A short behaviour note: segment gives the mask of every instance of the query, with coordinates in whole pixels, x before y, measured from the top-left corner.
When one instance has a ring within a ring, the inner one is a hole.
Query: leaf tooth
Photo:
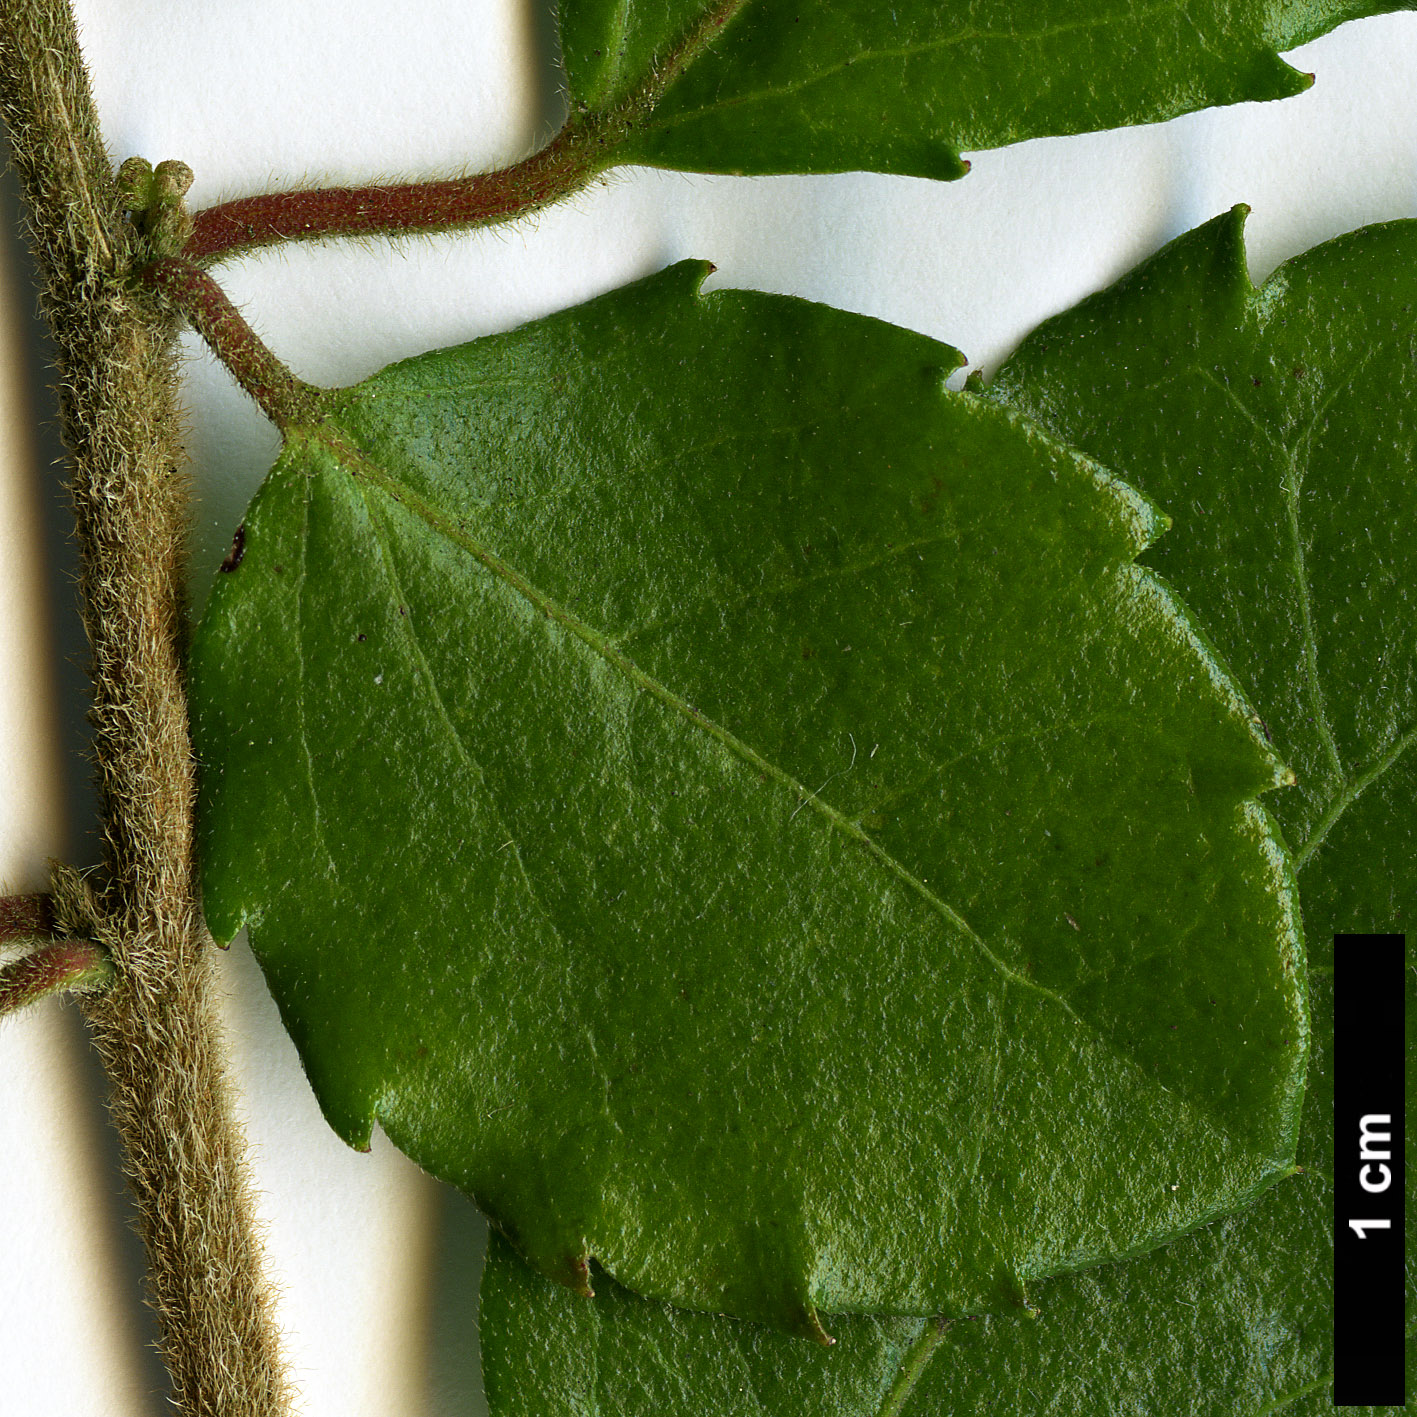
[[[824,1347],[829,1347],[835,1344],[836,1340],[833,1336],[827,1333],[820,1321],[818,1313],[814,1305],[809,1302],[804,1308],[803,1315],[806,1335]]]
[[[1287,63],[1276,51],[1267,50],[1260,57],[1252,72],[1251,85],[1244,97],[1250,99],[1278,99],[1294,97],[1307,91],[1315,83],[1315,73],[1308,71],[1302,71]]]
[[[569,1260],[569,1273],[571,1277],[567,1285],[581,1297],[589,1299],[594,1297],[594,1291],[591,1280],[590,1262],[591,1258],[588,1249],[583,1248],[581,1252]]]

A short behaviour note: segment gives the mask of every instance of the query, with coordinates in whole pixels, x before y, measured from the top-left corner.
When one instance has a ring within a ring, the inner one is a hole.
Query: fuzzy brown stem
[[[0,897],[0,944],[11,940],[51,935],[55,926],[51,897],[45,893],[11,897]]]
[[[569,195],[621,160],[619,148],[647,125],[665,92],[743,10],[748,0],[717,0],[652,63],[640,87],[605,109],[578,111],[545,149],[506,169],[459,178],[412,183],[286,191],[240,199],[198,212],[182,255],[199,264],[208,264],[245,251],[290,240],[409,235],[478,227],[519,218]]]
[[[139,280],[159,294],[168,305],[187,319],[270,419],[283,429],[294,423],[310,422],[319,417],[319,390],[298,379],[259,338],[229,298],[206,271],[182,258],[168,257],[153,261],[139,272]]]
[[[30,954],[0,969],[0,1017],[13,1012],[51,994],[90,989],[111,982],[113,971],[107,954],[91,942],[79,940],[61,940],[42,944]]]
[[[190,1417],[267,1417],[288,1410],[288,1394],[252,1224],[252,1207],[220,1052],[208,956],[201,944],[192,855],[193,776],[181,666],[183,622],[180,556],[186,504],[176,433],[173,321],[135,291],[128,270],[135,242],[116,197],[70,15],[63,0],[0,0],[0,108],[9,127],[13,161],[28,200],[33,243],[45,285],[42,300],[55,337],[64,429],[73,458],[72,492],[82,559],[82,596],[93,661],[95,745],[106,867],[94,905],[116,975],[113,987],[84,1008],[112,1084],[111,1104],[150,1262],[150,1292],[179,1409]]]
[[[551,144],[523,162],[495,172],[428,182],[290,191],[243,198],[198,212],[182,254],[191,261],[208,264],[244,251],[289,240],[408,235],[488,225],[534,212],[582,187],[613,161],[613,148],[625,129],[621,121],[601,119],[569,123]]]

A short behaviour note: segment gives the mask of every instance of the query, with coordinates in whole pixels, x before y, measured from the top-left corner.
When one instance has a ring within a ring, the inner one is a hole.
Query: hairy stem
[[[106,953],[93,943],[81,940],[62,940],[42,944],[30,954],[0,969],[0,1018],[51,994],[91,989],[111,983],[113,975],[112,965]]]
[[[240,199],[199,212],[182,254],[195,263],[208,264],[245,251],[290,240],[409,235],[490,225],[532,213],[574,192],[618,162],[621,145],[648,126],[663,95],[744,8],[747,0],[718,0],[704,9],[679,39],[656,58],[636,90],[574,114],[550,144],[522,162],[494,172],[427,182],[286,191]]]
[[[208,264],[244,251],[289,240],[408,235],[488,225],[536,211],[582,187],[613,162],[613,151],[625,128],[622,120],[599,118],[570,122],[551,144],[523,162],[495,172],[429,182],[287,191],[240,199],[198,212],[182,255],[193,262]]]
[[[188,321],[272,421],[283,429],[293,423],[313,421],[319,414],[319,390],[298,379],[259,338],[222,289],[205,271],[183,258],[169,257],[154,261],[139,271],[139,278]]]
[[[135,292],[128,270],[135,242],[117,199],[69,13],[63,0],[0,0],[0,103],[30,211],[31,232],[45,284],[43,305],[55,335],[64,432],[73,457],[72,490],[82,562],[82,596],[93,661],[95,744],[105,855],[102,889],[92,892],[95,937],[113,957],[114,984],[84,1007],[111,1081],[111,1101],[150,1263],[150,1292],[179,1410],[204,1417],[271,1417],[288,1409],[288,1392],[262,1276],[239,1137],[231,1111],[195,897],[192,846],[193,779],[181,666],[183,612],[179,554],[187,500],[178,468],[172,320]]]
[[[51,897],[45,893],[11,897],[0,897],[0,944],[12,940],[51,935],[54,929],[54,917]]]

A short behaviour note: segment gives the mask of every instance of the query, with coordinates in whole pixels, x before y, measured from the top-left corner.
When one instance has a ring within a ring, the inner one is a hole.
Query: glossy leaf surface
[[[1342,237],[1283,265],[1257,292],[1246,274],[1241,208],[1178,240],[1110,291],[1038,329],[1000,372],[992,394],[1035,417],[1140,486],[1175,518],[1175,530],[1145,558],[1185,597],[1256,704],[1299,781],[1296,789],[1271,800],[1301,869],[1311,960],[1324,965],[1332,932],[1409,928],[1417,917],[1417,642],[1417,415],[1417,319],[1417,223],[1390,223]]]
[[[1108,292],[1039,328],[998,374],[993,394],[1029,411],[1142,487],[1175,516],[1174,531],[1145,557],[1179,588],[1253,698],[1300,783],[1273,801],[1298,865],[1313,987],[1315,1049],[1299,1157],[1305,1171],[1256,1206],[1151,1260],[1053,1286],[1037,1331],[989,1324],[956,1328],[908,1411],[915,1417],[965,1410],[1001,1385],[1027,1381],[1054,1402],[1030,1410],[1114,1413],[1133,1410],[1138,1395],[1196,1391],[1192,1411],[1207,1414],[1233,1393],[1242,1412],[1328,1413],[1332,1362],[1332,963],[1335,932],[1413,931],[1417,916],[1417,483],[1417,223],[1395,223],[1355,232],[1288,262],[1255,291],[1246,272],[1241,209],[1181,238]],[[1409,1296],[1417,1297],[1417,1225],[1408,1211]],[[1417,1017],[1417,975],[1408,968],[1408,1018]],[[1417,1051],[1408,1049],[1408,1092],[1417,1089]],[[970,1366],[983,1359],[987,1373],[977,1382]]]
[[[1041,1285],[1038,1319],[971,1318],[948,1323],[908,1318],[844,1317],[833,1322],[838,1344],[827,1353],[750,1324],[676,1310],[603,1282],[589,1303],[532,1273],[503,1240],[491,1240],[482,1283],[482,1357],[491,1417],[792,1417],[806,1410],[825,1417],[952,1417],[959,1413],[1014,1412],[1026,1417],[1113,1417],[1162,1410],[1184,1417],[1256,1417],[1273,1412],[1319,1417],[1331,1411],[1332,997],[1328,970],[1313,975],[1314,1050],[1299,1157],[1304,1172],[1261,1197],[1254,1207],[1177,1241],[1154,1255]],[[1408,1017],[1417,1016],[1417,974],[1408,970]],[[1408,1092],[1417,1087],[1414,1051],[1409,1054]],[[1345,1412],[1380,1413],[1397,1409],[1354,1408]],[[1408,1372],[1417,1355],[1409,1335]],[[1409,1140],[1408,1167],[1417,1162]]]
[[[937,1331],[933,1319],[841,1315],[831,1322],[836,1344],[827,1351],[756,1324],[678,1309],[633,1295],[612,1281],[598,1277],[595,1298],[587,1302],[530,1270],[506,1241],[494,1233],[489,1242],[480,1298],[482,1369],[491,1417],[631,1417],[770,1417],[807,1413],[830,1417],[868,1417],[882,1412],[926,1333]]]
[[[406,362],[325,400],[323,422],[296,430],[249,512],[239,567],[218,577],[192,656],[206,913],[220,940],[245,924],[329,1121],[355,1145],[379,1122],[422,1166],[468,1190],[543,1272],[584,1287],[591,1255],[637,1291],[813,1333],[816,1311],[1016,1310],[1038,1276],[1145,1247],[1237,1204],[1290,1168],[1306,1040],[1303,975],[1288,865],[1254,796],[1288,774],[1166,589],[1132,560],[1159,528],[1148,503],[1002,409],[942,387],[955,353],[917,335],[798,301],[740,293],[696,294],[703,268],[687,266],[511,334]]]
[[[850,0],[805,8],[795,0],[563,0],[559,12],[572,112],[621,113],[630,127],[615,160],[719,172],[797,172],[866,169],[946,179],[962,175],[961,151],[996,147],[1028,138],[1156,121],[1211,105],[1294,96],[1311,82],[1278,55],[1356,17],[1410,7],[1370,0],[1207,0],[1103,7],[1074,0],[908,0],[895,4]]]
[[[752,1417],[801,1412],[803,1390],[817,1394],[811,1409],[837,1417],[933,1417],[990,1411],[1106,1417],[1159,1410],[1189,1416],[1328,1413],[1332,1360],[1332,936],[1339,931],[1411,930],[1417,907],[1413,670],[1417,628],[1417,500],[1410,495],[1417,433],[1413,356],[1417,346],[1417,224],[1373,228],[1329,244],[1281,268],[1257,293],[1247,278],[1238,211],[1187,235],[1107,292],[1041,327],[1003,368],[991,390],[1107,461],[1175,512],[1175,526],[1147,555],[1179,586],[1229,662],[1248,677],[1279,748],[1308,771],[1301,789],[1271,798],[1297,850],[1311,963],[1314,1044],[1298,1159],[1304,1170],[1243,1211],[1145,1258],[1041,1285],[1037,1321],[964,1320],[939,1329],[905,1320],[856,1320],[830,1354],[809,1353],[769,1335],[746,1340],[740,1325],[672,1312],[617,1291],[591,1305],[571,1303],[500,1249],[488,1255],[484,1356],[494,1416],[618,1413],[626,1417],[681,1417],[702,1410]],[[1408,1218],[1409,1293],[1417,1297],[1417,1229]],[[1417,1017],[1417,972],[1408,969],[1408,1018]],[[1417,1095],[1417,1050],[1408,1049],[1408,1094]]]

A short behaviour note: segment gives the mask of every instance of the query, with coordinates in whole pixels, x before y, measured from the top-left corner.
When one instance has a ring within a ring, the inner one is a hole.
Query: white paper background
[[[220,279],[274,349],[304,378],[327,385],[356,381],[392,359],[508,327],[691,256],[716,262],[715,284],[793,293],[900,323],[955,344],[989,370],[1033,324],[1105,284],[1172,237],[1242,200],[1254,208],[1247,230],[1253,276],[1329,236],[1373,221],[1417,215],[1417,15],[1353,24],[1289,57],[1319,79],[1309,93],[1281,104],[1226,109],[1143,130],[1034,143],[975,157],[972,175],[951,185],[868,175],[750,180],[625,171],[543,216],[498,230],[384,246],[292,247],[229,264]],[[561,116],[552,27],[531,0],[425,0],[395,7],[363,0],[81,0],[77,7],[112,156],[181,157],[197,171],[194,206],[299,180],[347,181],[503,165],[544,140]],[[221,965],[230,1028],[283,1324],[307,1417],[479,1414],[474,1300],[481,1224],[462,1200],[427,1180],[380,1139],[370,1157],[348,1152],[324,1127],[250,955],[239,945]],[[51,1002],[0,1026],[0,1411],[43,1417],[160,1413],[161,1374],[143,1348],[151,1333],[134,1293],[136,1263],[95,1070],[72,1010]],[[44,528],[55,476],[36,453],[32,354],[24,341],[30,298],[12,250],[0,266],[0,432],[0,890],[42,886],[45,855],[91,851],[72,790],[79,730],[56,687],[73,672],[57,665],[53,626],[73,623],[52,582],[66,552]],[[269,427],[200,347],[189,339],[190,444],[197,483],[192,582],[199,598],[277,444]]]

